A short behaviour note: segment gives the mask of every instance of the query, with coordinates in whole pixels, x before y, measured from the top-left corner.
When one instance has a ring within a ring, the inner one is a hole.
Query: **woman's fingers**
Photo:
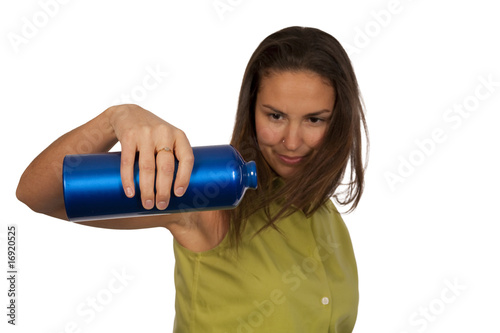
[[[156,200],[157,208],[162,210],[167,207],[171,197],[173,182],[175,167],[175,159],[178,160],[177,174],[175,176],[174,195],[178,196],[182,196],[188,187],[194,160],[192,149],[188,140],[184,133],[179,130],[175,130],[175,141],[170,145],[167,144],[159,148],[156,158],[157,169],[156,184]]]
[[[136,105],[123,105],[114,107],[110,122],[122,147],[121,164],[121,175],[124,191],[127,197],[134,197],[136,193],[134,175],[134,163],[138,153],[139,177],[139,187],[143,207],[150,210],[156,205],[158,209],[162,210],[166,208],[170,200],[175,168],[175,157],[179,162],[174,190],[176,196],[182,196],[188,187],[194,160],[192,149],[187,138],[183,132],[146,110]]]
[[[188,187],[194,162],[194,157],[193,153],[192,148],[185,134],[181,131],[175,145],[175,155],[179,161],[174,187],[174,191],[175,195],[179,197],[183,195]]]
[[[175,162],[174,153],[172,149],[168,146],[163,146],[158,152],[156,156],[156,165],[157,169],[156,182],[156,205],[158,209],[163,210],[167,207],[170,200],[170,196],[172,184],[175,168]]]
[[[155,205],[155,197],[154,188],[156,168],[155,153],[153,145],[148,145],[139,150],[139,184],[140,188],[142,205],[146,209],[152,209]]]
[[[122,142],[121,163],[120,172],[124,191],[127,197],[131,198],[134,197],[135,193],[134,168],[134,164],[136,155],[136,148],[135,144],[133,145],[127,145]]]

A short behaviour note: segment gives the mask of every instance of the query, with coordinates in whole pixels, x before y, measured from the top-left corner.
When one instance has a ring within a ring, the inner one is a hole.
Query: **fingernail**
[[[160,201],[162,202],[158,202],[157,207],[158,209],[162,210],[166,209],[167,205],[168,204],[164,201]]]
[[[133,192],[131,187],[127,187],[126,190],[126,195],[127,197],[131,197],[133,196]]]
[[[182,196],[184,192],[184,188],[183,187],[179,187],[175,190],[175,194],[178,196]]]
[[[144,208],[148,209],[152,209],[154,205],[153,201],[151,200],[146,200],[144,207]]]

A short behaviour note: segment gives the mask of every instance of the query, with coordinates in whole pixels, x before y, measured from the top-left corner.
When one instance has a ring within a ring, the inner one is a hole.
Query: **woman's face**
[[[335,89],[330,85],[318,74],[308,71],[285,71],[283,72],[273,72],[262,78],[256,101],[255,113],[256,131],[259,147],[265,159],[277,174],[285,179],[300,171],[307,160],[314,156],[321,143],[329,125],[332,116],[335,99]]]

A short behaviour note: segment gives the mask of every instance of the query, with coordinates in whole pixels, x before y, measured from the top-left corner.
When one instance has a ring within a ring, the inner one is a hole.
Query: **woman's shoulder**
[[[332,200],[327,200],[313,215],[311,219],[313,229],[317,235],[329,235],[334,238],[341,242],[346,242],[350,243],[350,237],[348,229],[341,214]]]
[[[328,199],[324,204],[319,207],[317,211],[316,210],[312,217],[323,219],[326,221],[333,221],[339,223],[344,223],[341,214],[334,203],[331,199]]]

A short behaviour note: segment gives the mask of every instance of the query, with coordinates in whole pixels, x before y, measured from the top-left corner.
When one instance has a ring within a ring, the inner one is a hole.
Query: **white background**
[[[115,231],[86,227],[35,214],[14,198],[19,176],[32,159],[57,137],[97,115],[109,106],[126,100],[121,95],[132,95],[132,101],[154,112],[186,132],[193,146],[227,143],[231,134],[239,87],[246,63],[259,42],[272,32],[290,25],[314,26],[333,34],[349,51],[366,104],[371,146],[365,193],[357,211],[343,217],[351,233],[359,268],[361,299],[355,332],[413,333],[418,332],[499,332],[499,269],[498,161],[500,89],[499,41],[500,21],[492,1],[369,0],[351,1],[280,1],[246,0],[163,1],[144,0],[80,1],[2,1],[0,11],[1,33],[0,91],[1,95],[2,191],[0,229],[2,276],[7,275],[5,232],[9,223],[18,225],[18,326],[7,325],[7,280],[0,279],[0,327],[11,332],[170,332],[174,316],[172,236],[164,230]],[[163,73],[155,89],[140,89],[144,78],[154,69]],[[124,272],[130,278],[119,292],[110,293],[115,274]],[[106,303],[91,317],[87,301],[97,297]],[[435,131],[440,132],[439,142],[429,143]],[[226,11],[217,11],[213,3],[226,4]],[[387,175],[397,180],[391,186]],[[463,117],[455,112],[461,106]],[[78,310],[87,309],[85,317]]]

